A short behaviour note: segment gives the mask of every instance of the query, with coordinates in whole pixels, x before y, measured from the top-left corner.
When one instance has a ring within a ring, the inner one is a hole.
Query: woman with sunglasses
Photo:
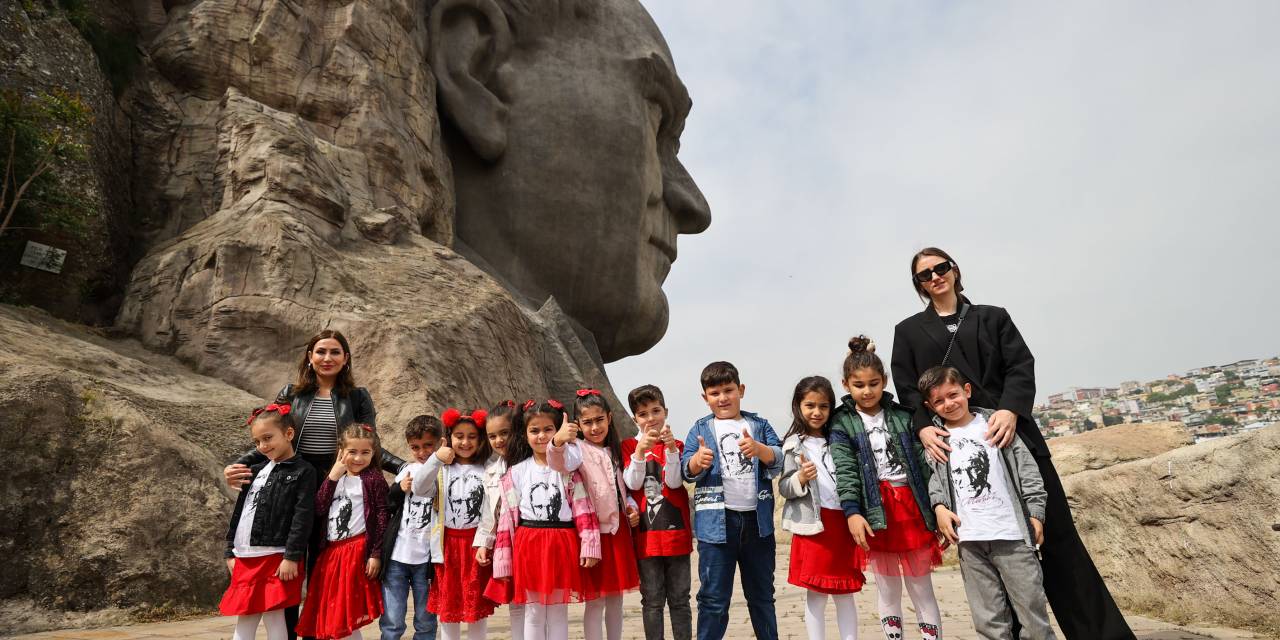
[[[901,403],[914,410],[914,425],[929,456],[944,463],[950,449],[941,439],[947,432],[933,422],[934,415],[924,405],[916,384],[920,374],[932,367],[944,364],[955,367],[972,382],[971,406],[993,409],[988,436],[993,445],[1007,447],[1019,436],[1035,457],[1048,494],[1042,561],[1046,596],[1067,640],[1114,640],[1134,638],[1076,531],[1060,480],[1050,458],[1049,448],[1032,417],[1035,388],[1034,358],[1005,308],[971,303],[964,295],[959,266],[945,251],[931,246],[914,255],[910,264],[914,289],[927,307],[896,325],[891,368]]]

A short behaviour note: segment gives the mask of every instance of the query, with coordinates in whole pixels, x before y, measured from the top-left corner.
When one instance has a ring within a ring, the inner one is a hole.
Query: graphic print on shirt
[[[736,478],[751,477],[754,473],[752,460],[741,453],[738,445],[741,435],[731,431],[721,436],[718,443],[721,460],[721,472],[723,477]]]
[[[429,528],[432,517],[432,512],[430,500],[411,495],[406,508],[406,514],[405,519],[402,525],[412,529],[425,529]]]
[[[888,477],[899,477],[907,475],[904,462],[898,452],[897,448],[893,447],[890,440],[891,436],[887,429],[877,428],[874,432],[883,434],[883,439],[872,439],[872,452],[879,467],[887,471],[884,475]]]
[[[456,519],[459,528],[470,528],[479,525],[482,509],[484,493],[483,480],[479,474],[463,473],[450,478],[448,491],[449,501],[449,506]]]
[[[539,481],[531,485],[528,493],[530,502],[530,509],[536,521],[559,521],[564,499],[558,484],[553,482]]]
[[[663,486],[662,474],[663,469],[654,459],[646,462],[643,488],[645,499],[644,509],[640,517],[639,530],[646,531],[679,530],[685,529],[684,521],[679,509],[668,502],[662,492]]]
[[[350,537],[351,533],[350,525],[354,511],[352,502],[349,497],[340,493],[334,496],[334,500],[339,506],[336,516],[330,519],[331,526],[331,530],[335,532],[335,539],[341,540]]]
[[[255,511],[261,506],[262,501],[265,496],[263,491],[264,485],[254,483],[251,487],[250,494],[246,497],[247,501]]]
[[[963,502],[969,508],[982,508],[992,506],[993,501],[1003,507],[1003,501],[993,493],[990,481],[991,461],[987,449],[982,443],[965,438],[954,441],[955,452],[953,454],[952,482],[956,490],[957,501]]]

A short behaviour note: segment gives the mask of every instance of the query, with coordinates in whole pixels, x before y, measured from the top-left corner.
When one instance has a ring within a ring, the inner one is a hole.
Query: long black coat
[[[1032,416],[1035,393],[1034,358],[1005,308],[987,305],[974,305],[962,298],[969,307],[960,325],[948,364],[955,367],[971,382],[973,389],[971,405],[996,410],[1009,410],[1018,415],[1017,431],[1034,455],[1048,457],[1049,449]],[[942,362],[952,335],[935,311],[930,307],[900,322],[895,329],[891,366],[894,381],[901,403],[915,411],[914,423],[917,430],[931,424],[933,413],[925,407],[917,384],[921,373]]]

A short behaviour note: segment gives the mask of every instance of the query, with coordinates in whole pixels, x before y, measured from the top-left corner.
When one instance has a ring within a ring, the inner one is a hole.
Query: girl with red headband
[[[253,640],[260,620],[266,626],[268,640],[285,640],[288,634],[284,608],[300,604],[303,570],[299,564],[306,552],[313,521],[316,474],[314,468],[295,453],[292,444],[294,428],[289,405],[272,404],[255,410],[248,422],[255,449],[267,460],[252,466],[248,491],[240,491],[226,536],[226,560],[231,582],[220,604],[222,614],[238,616],[233,640]]]
[[[501,511],[493,561],[495,577],[511,579],[514,603],[525,604],[524,621],[525,638],[565,640],[568,636],[567,603],[584,600],[589,591],[585,569],[595,566],[601,557],[599,524],[581,474],[557,472],[548,465],[548,452],[558,424],[562,430],[569,424],[562,404],[553,400],[538,403],[531,400],[524,405],[523,431],[508,444],[508,470],[502,479]]]
[[[320,543],[321,550],[308,586],[307,599],[297,625],[297,634],[325,640],[347,638],[362,639],[360,628],[371,623],[382,614],[383,604],[379,576],[383,537],[388,523],[387,498],[388,486],[376,461],[380,455],[380,443],[372,426],[356,422],[339,432],[337,460],[315,495],[316,516],[325,518],[326,534]]]
[[[479,408],[466,415],[450,407],[440,417],[448,433],[447,446],[442,447],[425,463],[420,475],[413,478],[413,490],[417,495],[438,496],[438,515],[433,533],[433,544],[442,549],[443,563],[436,567],[435,578],[431,583],[427,606],[428,610],[437,615],[443,640],[460,640],[461,624],[467,622],[469,639],[476,640],[484,638],[487,632],[487,618],[494,612],[495,604],[482,594],[490,578],[490,568],[477,562],[473,545],[482,516],[486,467],[495,464],[490,458],[491,448],[485,433],[487,412]]]
[[[602,553],[600,563],[587,572],[587,586],[590,599],[584,612],[584,635],[587,640],[601,640],[603,627],[610,640],[620,640],[622,632],[622,594],[638,588],[640,579],[630,529],[639,523],[639,511],[622,478],[624,466],[620,439],[609,404],[600,391],[595,389],[581,389],[576,394],[574,409],[577,421],[560,429],[546,455],[551,468],[563,472],[573,471],[577,466],[566,450],[576,449],[581,460],[580,468],[599,521]]]

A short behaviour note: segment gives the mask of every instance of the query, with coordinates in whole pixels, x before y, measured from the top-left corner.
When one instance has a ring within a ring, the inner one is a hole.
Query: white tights
[[[806,595],[805,623],[810,640],[825,640],[825,612],[828,594],[809,590]],[[857,620],[856,605],[853,594],[829,595],[835,604],[837,623],[841,640],[857,640]]]
[[[525,624],[525,604],[510,603],[508,607],[510,616],[510,627],[512,640],[524,640]]]
[[[568,609],[567,604],[544,605],[530,602],[524,606],[524,640],[568,640]]]
[[[485,640],[487,632],[487,619],[483,619],[468,624],[467,635],[469,640]],[[461,623],[442,623],[439,624],[440,634],[444,640],[461,640]]]
[[[621,594],[603,597],[589,601],[585,604],[584,615],[584,640],[604,640],[602,633],[602,621],[609,640],[620,640],[622,633],[623,605],[623,596]]]
[[[287,640],[288,632],[283,609],[277,609],[261,614],[242,615],[237,617],[233,640],[254,640],[260,619],[266,628],[268,640]]]
[[[882,628],[887,618],[895,618],[901,623],[903,612],[901,602],[904,582],[908,594],[916,610],[916,620],[918,625],[930,625],[938,630],[937,638],[941,638],[941,625],[940,612],[934,592],[930,573],[919,577],[906,576],[882,575],[876,572],[875,579],[877,585],[879,614]]]

